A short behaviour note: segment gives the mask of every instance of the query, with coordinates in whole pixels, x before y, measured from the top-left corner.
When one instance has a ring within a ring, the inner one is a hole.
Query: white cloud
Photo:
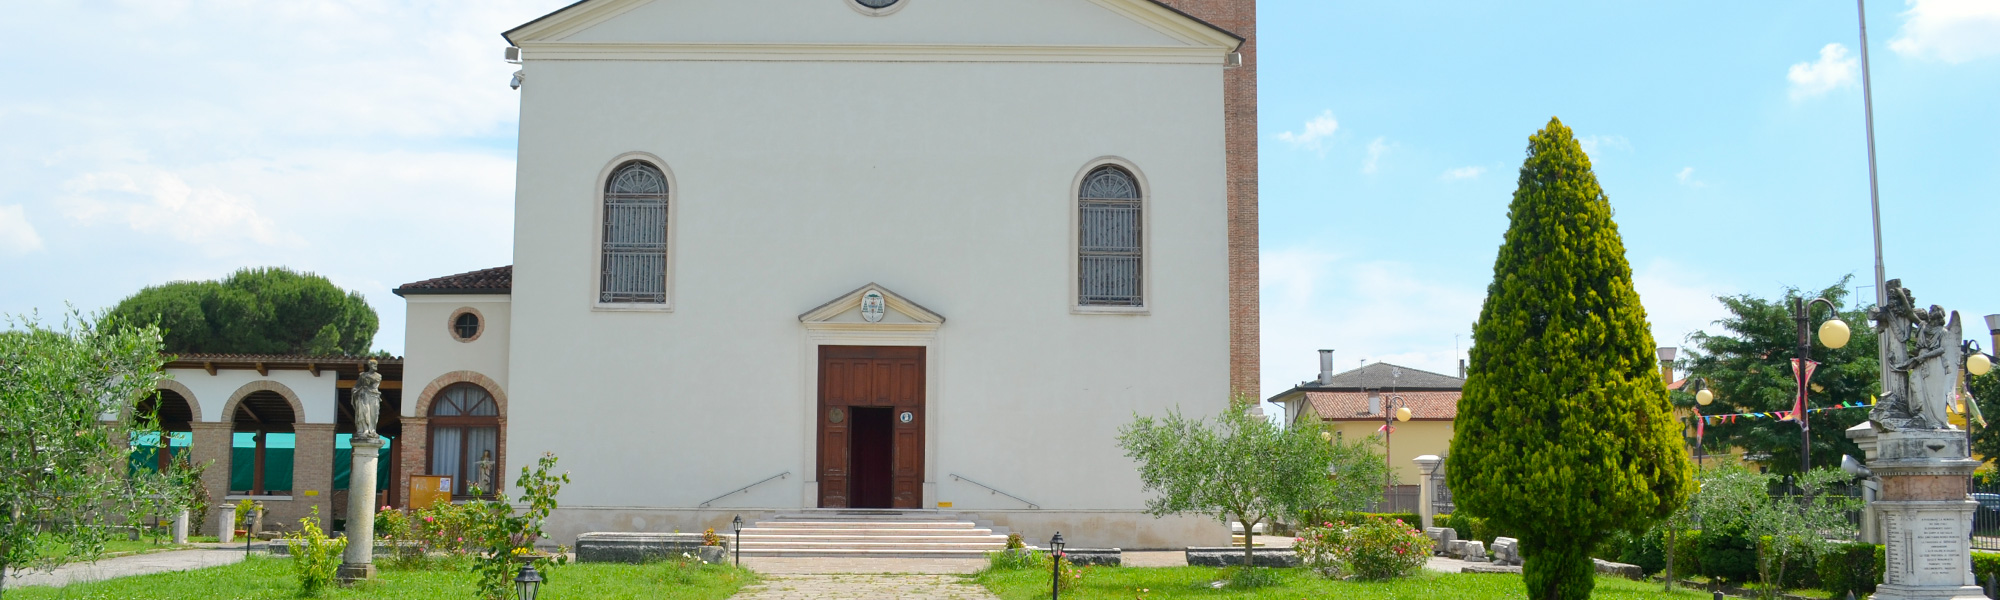
[[[1833,43],[1821,48],[1818,61],[1796,63],[1790,67],[1787,77],[1790,83],[1790,95],[1792,100],[1796,101],[1824,94],[1838,88],[1855,85],[1858,74],[1858,60],[1848,56],[1850,52],[1843,44]]]
[[[1717,283],[1702,275],[1668,260],[1654,260],[1643,268],[1634,269],[1633,283],[1644,307],[1657,344],[1663,346],[1682,347],[1688,335],[1705,329],[1714,330],[1712,323],[1727,316],[1727,311],[1715,297],[1737,293],[1734,289]]]
[[[178,242],[204,247],[213,252],[226,244],[245,241],[264,246],[276,245],[284,241],[297,242],[295,237],[283,234],[272,220],[258,213],[256,202],[251,198],[216,187],[204,186],[199,188],[189,185],[180,175],[151,168],[140,168],[127,171],[87,173],[65,183],[64,187],[70,194],[63,203],[71,217],[90,224],[123,223],[135,232],[164,234]]]
[[[1960,63],[1987,57],[2000,56],[2000,3],[1993,0],[1908,0],[1911,9],[1903,14],[1907,19],[1889,45],[1892,50],[1904,56],[1940,60],[1950,63]]]
[[[1684,168],[1676,174],[1676,178],[1679,184],[1691,187],[1705,187],[1706,183],[1694,177],[1695,170],[1692,166]]]
[[[1339,125],[1330,109],[1306,123],[1300,132],[1282,132],[1277,135],[1278,139],[1290,143],[1296,148],[1318,151],[1323,150],[1323,141],[1331,137],[1337,132]]]
[[[1372,174],[1378,171],[1380,158],[1390,148],[1383,137],[1377,137],[1367,145],[1367,155],[1364,161],[1361,172],[1365,174]]]
[[[1576,138],[1585,152],[1595,158],[1600,149],[1619,149],[1628,151],[1632,149],[1630,142],[1624,136],[1607,135],[1601,136],[1595,135]]]
[[[0,206],[0,254],[15,255],[22,255],[42,249],[43,243],[37,231],[26,218],[24,208],[19,205]]]
[[[1470,347],[1469,333],[1484,297],[1484,288],[1458,286],[1422,276],[1419,269],[1394,261],[1359,261],[1320,249],[1297,247],[1261,252],[1263,390],[1265,398],[1317,375],[1317,349],[1334,348],[1337,372],[1355,368],[1358,360],[1383,361],[1440,373],[1455,374],[1460,350]]]
[[[1448,181],[1453,180],[1473,179],[1479,177],[1485,172],[1486,168],[1482,166],[1468,166],[1466,167],[1453,168],[1445,171],[1441,178]]]

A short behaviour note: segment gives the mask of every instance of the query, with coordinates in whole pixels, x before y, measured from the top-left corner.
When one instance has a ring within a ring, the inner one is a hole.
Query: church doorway
[[[820,346],[818,456],[820,508],[921,508],[924,458],[924,348],[891,346]]]

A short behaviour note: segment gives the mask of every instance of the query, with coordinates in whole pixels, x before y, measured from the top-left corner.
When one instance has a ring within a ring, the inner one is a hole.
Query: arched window
[[[1142,194],[1136,178],[1124,168],[1105,164],[1090,171],[1084,178],[1078,192],[1078,304],[1082,306],[1143,307],[1143,267]]]
[[[453,495],[468,496],[472,487],[477,486],[488,496],[499,486],[500,470],[498,440],[499,410],[491,394],[479,386],[460,383],[439,392],[432,405],[429,417],[430,474],[451,477]]]
[[[616,168],[607,181],[603,202],[601,281],[599,303],[666,304],[669,192],[667,179],[660,169],[644,161],[629,161]]]

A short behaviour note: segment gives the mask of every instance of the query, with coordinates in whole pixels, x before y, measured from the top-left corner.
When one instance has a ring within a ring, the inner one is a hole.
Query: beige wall
[[[1446,456],[1453,433],[1453,422],[1446,420],[1413,420],[1397,424],[1390,444],[1388,460],[1395,467],[1398,483],[1402,485],[1418,485],[1420,474],[1412,461],[1418,456],[1429,455]],[[1347,438],[1372,437],[1379,440],[1383,435],[1376,430],[1383,424],[1378,421],[1331,421],[1327,423]]]
[[[509,347],[512,332],[511,299],[508,295],[412,295],[405,298],[407,315],[405,337],[403,417],[425,417],[416,413],[420,392],[444,374],[462,371],[481,373],[503,388],[507,386]],[[476,309],[482,316],[483,331],[470,342],[459,341],[450,329],[453,314],[464,308]]]

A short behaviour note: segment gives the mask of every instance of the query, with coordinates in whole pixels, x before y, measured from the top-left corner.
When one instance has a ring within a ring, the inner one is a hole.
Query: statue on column
[[[1957,371],[1961,364],[1962,325],[1958,314],[1933,305],[1927,310],[1917,310],[1913,294],[1896,280],[1886,282],[1887,303],[1870,311],[1870,318],[1875,321],[1883,350],[1881,358],[1887,367],[1882,393],[1870,415],[1871,424],[1879,431],[1924,430],[1949,430],[1948,411],[1958,386]]]
[[[475,478],[472,482],[474,487],[488,493],[495,493],[492,480],[492,474],[495,464],[490,451],[482,450],[480,460],[476,462],[477,473]]]
[[[370,358],[366,363],[365,371],[358,376],[351,395],[355,429],[353,440],[359,442],[372,442],[380,439],[376,429],[380,419],[382,399],[380,389],[383,377],[377,370],[378,362]]]

